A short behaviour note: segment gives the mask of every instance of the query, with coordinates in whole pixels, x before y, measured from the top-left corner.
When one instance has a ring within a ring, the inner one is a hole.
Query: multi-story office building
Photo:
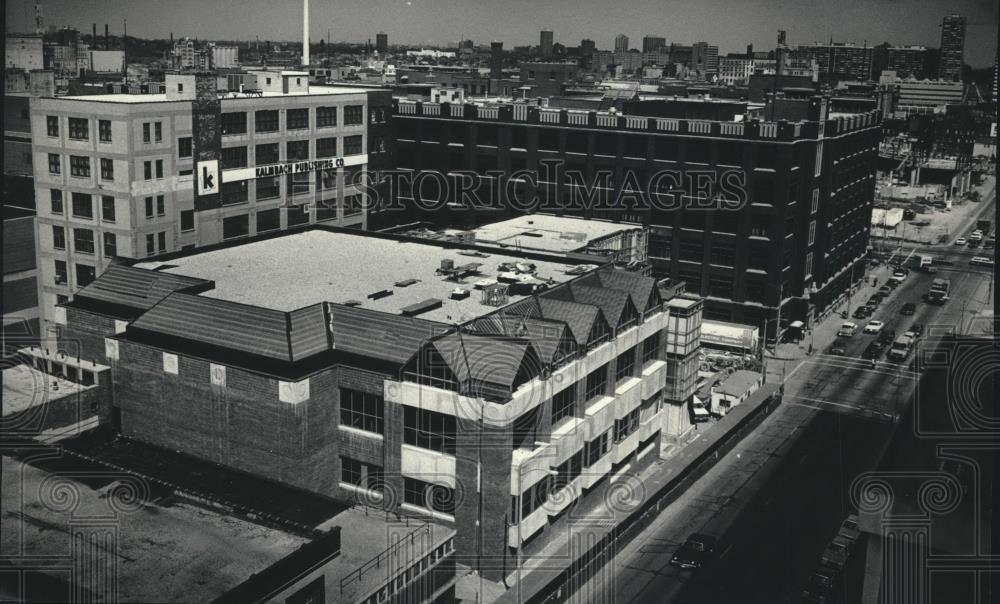
[[[644,36],[642,42],[642,52],[644,53],[657,51],[666,47],[666,40],[664,37],[650,36]]]
[[[539,55],[543,58],[550,58],[553,53],[553,31],[543,30],[540,33]]]
[[[112,397],[106,420],[122,435],[346,502],[357,502],[454,526],[457,554],[494,581],[512,571],[512,554],[575,503],[607,486],[606,476],[656,460],[667,415],[687,413],[663,398],[667,380],[667,355],[686,355],[699,335],[695,300],[676,313],[665,302],[655,279],[608,265],[580,264],[558,256],[437,242],[318,226],[308,230],[113,267],[57,310],[64,340],[81,346],[80,355],[110,366]]]
[[[168,75],[164,94],[112,94],[35,99],[31,107],[35,198],[39,200],[36,243],[39,269],[39,298],[42,320],[51,320],[51,308],[100,275],[114,258],[140,258],[318,222],[365,227],[367,216],[364,194],[355,184],[357,172],[368,166],[390,165],[387,129],[390,110],[390,91],[348,87],[309,86],[305,72],[260,71],[251,73],[244,92],[218,92],[216,74]]]
[[[629,38],[624,34],[620,34],[615,37],[614,43],[614,53],[626,52],[630,49],[629,44]]]
[[[816,97],[804,100],[783,99],[757,116],[746,104],[687,100],[626,103],[619,113],[533,107],[523,104],[451,107],[396,100],[397,165],[417,171],[462,169],[510,174],[526,169],[531,177],[506,183],[482,177],[483,191],[504,191],[508,206],[644,223],[650,227],[650,258],[657,274],[686,282],[688,291],[705,297],[705,317],[772,328],[779,305],[783,316],[805,319],[844,293],[853,272],[862,276],[874,189],[875,156],[880,135],[877,112],[852,114],[830,113],[827,99]],[[731,196],[741,201],[734,204],[711,204],[712,211],[697,208],[694,199],[725,199]],[[657,189],[678,191],[667,208],[653,196]],[[688,186],[701,171],[707,185],[699,192]],[[622,191],[646,191],[646,198],[625,197]],[[740,185],[727,192],[724,179],[736,178]]]
[[[387,33],[383,32],[378,32],[376,35],[376,51],[381,55],[382,55],[388,52],[388,37]]]
[[[891,71],[885,71],[880,78],[880,84],[894,90],[896,96],[894,106],[895,111],[902,116],[911,114],[932,113],[939,112],[944,106],[961,104],[964,92],[963,83],[949,80],[920,80],[913,78],[899,78]]]
[[[926,47],[920,46],[907,46],[903,47],[889,47],[884,49],[884,56],[880,48],[875,49],[879,64],[873,71],[873,79],[879,77],[882,71],[887,70],[895,71],[898,77],[923,79],[925,77],[928,58],[928,51]]]
[[[943,19],[941,27],[941,35],[939,65],[939,71],[938,78],[946,80],[960,80],[962,76],[962,70],[964,63],[964,50],[966,30],[966,18],[957,14],[952,14]]]
[[[754,74],[754,58],[741,54],[732,54],[720,59],[719,80],[728,85],[741,84],[746,84],[749,80],[750,76]]]
[[[5,38],[5,69],[40,70],[45,67],[44,62],[43,40],[41,35],[10,35]]]
[[[561,62],[555,61],[547,62],[525,62],[520,65],[521,76],[520,80],[523,87],[531,87],[524,96],[543,97],[558,96],[564,93],[566,86],[574,83],[577,79],[579,67],[577,63],[568,61]]]
[[[706,76],[714,75],[718,73],[719,69],[718,47],[704,42],[697,42],[692,47],[692,57],[691,68]]]
[[[825,81],[853,80],[862,82],[872,80],[873,47],[842,43],[800,45],[796,50],[807,54],[817,61],[819,69],[819,75]]]

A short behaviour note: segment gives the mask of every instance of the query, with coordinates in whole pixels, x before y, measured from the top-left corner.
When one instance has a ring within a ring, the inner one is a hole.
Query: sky
[[[774,48],[777,29],[786,29],[791,44],[833,40],[840,42],[939,45],[941,18],[954,11],[967,17],[966,62],[976,67],[991,66],[997,51],[998,1],[992,0],[628,0],[388,0],[311,0],[311,40],[362,42],[385,30],[391,43],[443,46],[465,38],[480,43],[502,40],[506,47],[538,43],[540,29],[552,29],[555,41],[574,47],[584,38],[594,39],[599,49],[611,49],[617,33],[626,33],[633,47],[640,47],[643,35],[663,36],[668,42],[689,43],[704,40],[720,46],[720,53],[743,51],[749,42],[758,50]],[[130,35],[149,38],[192,37],[203,39],[300,40],[302,24],[302,0],[40,0],[46,25],[72,25],[88,33],[95,21],[100,33],[107,22],[112,32],[120,34],[126,18]],[[7,32],[33,31],[35,0],[6,0]]]

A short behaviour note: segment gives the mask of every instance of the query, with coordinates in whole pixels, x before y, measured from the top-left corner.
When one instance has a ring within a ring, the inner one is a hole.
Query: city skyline
[[[612,49],[615,36],[624,32],[635,45],[645,36],[664,36],[668,42],[692,43],[703,39],[720,47],[720,55],[743,50],[747,43],[761,49],[773,48],[777,29],[786,29],[792,45],[828,41],[881,44],[938,46],[943,17],[955,11],[967,18],[966,62],[976,68],[991,66],[996,55],[998,12],[996,3],[979,0],[962,0],[944,6],[932,0],[859,0],[836,4],[807,0],[788,5],[779,0],[756,0],[740,4],[742,10],[734,15],[732,6],[720,0],[700,2],[699,11],[663,18],[662,26],[655,23],[664,6],[651,0],[643,0],[625,15],[615,7],[587,0],[588,9],[570,13],[561,2],[537,6],[514,0],[513,5],[525,4],[525,10],[513,10],[510,2],[500,12],[482,2],[460,3],[456,0],[378,0],[370,3],[312,2],[311,12],[311,38],[314,43],[329,36],[334,42],[363,42],[385,30],[394,44],[445,46],[462,39],[472,39],[483,45],[494,39],[505,42],[505,48],[538,44],[540,29],[552,29],[554,42],[575,47],[584,38],[596,39],[598,48]],[[293,1],[278,5],[260,0],[240,1],[240,11],[229,13],[224,9],[236,2],[220,1],[220,11],[202,14],[193,25],[185,22],[190,14],[199,14],[200,3],[194,0],[179,0],[167,6],[148,0],[137,0],[124,7],[108,1],[75,2],[68,0],[47,0],[41,4],[46,27],[69,25],[88,32],[92,23],[108,23],[113,34],[121,35],[123,18],[129,21],[130,35],[147,38],[196,37],[205,39],[299,41],[301,34],[301,4]],[[16,0],[6,4],[7,33],[34,30],[34,0]],[[442,36],[441,16],[448,16],[452,35]],[[598,32],[591,26],[593,22],[608,24]],[[682,10],[684,5],[670,2],[667,7]],[[370,15],[379,14],[377,22]]]

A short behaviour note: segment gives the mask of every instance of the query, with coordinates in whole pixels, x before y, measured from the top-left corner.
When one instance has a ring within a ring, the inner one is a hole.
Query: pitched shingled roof
[[[112,265],[97,279],[76,293],[75,297],[81,297],[145,310],[151,308],[174,291],[204,291],[212,287],[213,283],[207,280],[121,265]]]
[[[393,315],[378,311],[330,303],[331,324],[334,349],[401,364],[409,360],[418,348],[431,339],[443,333],[450,327],[444,324],[422,319]]]

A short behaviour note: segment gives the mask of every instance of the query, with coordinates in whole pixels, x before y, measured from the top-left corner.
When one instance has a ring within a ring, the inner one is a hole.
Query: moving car
[[[857,323],[849,322],[843,322],[837,334],[838,337],[853,337],[857,333],[858,327]]]
[[[914,315],[916,311],[916,304],[912,303],[913,302],[909,302],[904,304],[900,311],[900,314],[909,316],[910,315]]]
[[[703,534],[697,533],[691,535],[674,555],[670,560],[670,564],[684,569],[691,568],[700,568],[706,564],[714,555],[715,550],[718,544],[717,538]]]
[[[886,297],[891,294],[893,290],[891,286],[885,285],[883,285],[879,290],[879,294],[883,295],[883,297]]]
[[[893,278],[899,280],[901,283],[907,277],[908,273],[905,269],[900,268],[893,271],[892,276]]]
[[[886,285],[895,290],[903,282],[899,279],[894,277],[887,280]]]
[[[970,248],[975,248],[979,247],[981,240],[982,239],[970,239],[968,242],[967,246]]]
[[[851,552],[852,543],[843,537],[837,536],[828,544],[821,557],[821,564],[843,571]]]
[[[962,237],[955,239],[954,245],[959,246],[963,246],[967,244],[967,240],[963,237]]]
[[[853,318],[858,319],[865,319],[869,317],[872,313],[870,307],[866,306],[861,306],[856,309],[853,314]]]
[[[881,330],[877,341],[887,346],[891,344],[895,340],[896,334],[895,330],[890,328],[885,328]]]
[[[917,338],[923,335],[924,329],[923,325],[919,323],[915,323],[911,325],[909,331],[914,333]]]
[[[840,356],[846,355],[846,340],[840,338],[836,338],[830,348],[830,354]]]
[[[870,297],[867,302],[867,305],[871,306],[876,307],[881,303],[882,297],[876,294]]]
[[[860,538],[861,532],[858,526],[858,516],[855,514],[849,514],[842,523],[838,531],[838,536],[843,537],[852,543],[855,543]]]
[[[969,263],[970,265],[993,266],[994,264],[994,260],[988,257],[982,256],[978,256],[972,258]]]
[[[877,320],[872,320],[867,323],[863,330],[865,334],[877,334],[882,331],[885,324],[881,321]]]
[[[879,359],[885,350],[885,345],[880,342],[876,341],[870,343],[862,353],[862,358],[867,359]]]
[[[810,602],[824,603],[831,601],[839,580],[839,573],[836,569],[825,566],[821,566],[812,575],[802,593],[802,597],[805,601]]]

